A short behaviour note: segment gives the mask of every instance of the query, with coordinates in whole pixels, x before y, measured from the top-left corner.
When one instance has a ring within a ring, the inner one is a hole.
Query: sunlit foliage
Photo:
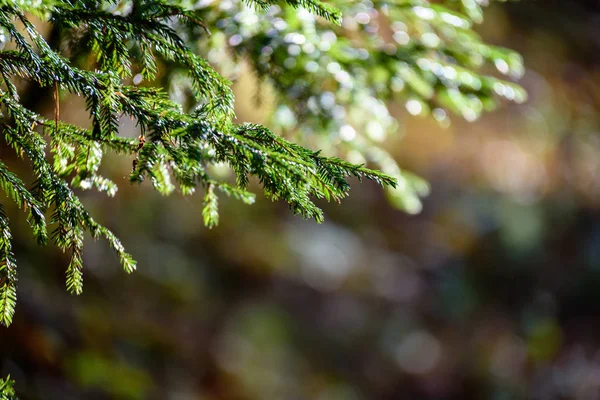
[[[502,99],[519,103],[527,99],[523,89],[509,80],[520,78],[524,70],[521,56],[513,51],[485,43],[474,29],[483,19],[483,7],[488,1],[462,0],[427,1],[417,0],[330,2],[342,11],[341,25],[333,24],[306,11],[275,5],[265,10],[230,0],[206,0],[202,1],[179,1],[182,5],[193,7],[208,25],[217,27],[209,37],[179,28],[218,69],[234,77],[246,63],[263,84],[255,97],[260,102],[268,86],[276,92],[275,111],[269,125],[277,132],[358,163],[366,162],[397,178],[399,185],[386,188],[392,203],[407,212],[418,212],[421,208],[419,197],[429,192],[427,182],[400,168],[383,146],[387,138],[397,134],[399,124],[388,108],[389,103],[403,103],[408,113],[417,116],[431,116],[443,125],[448,124],[453,115],[471,121],[477,120],[483,113],[494,109]],[[176,71],[171,74],[171,94],[183,101],[185,82]]]
[[[442,122],[451,111],[471,121],[496,105],[497,96],[523,102],[525,93],[514,84],[473,72],[490,61],[503,74],[518,78],[523,69],[519,55],[485,44],[472,30],[472,24],[481,21],[481,5],[473,0],[429,3],[423,0],[326,4],[316,0],[286,0],[286,6],[262,0],[245,2],[177,1],[22,0],[0,3],[0,99],[2,132],[8,145],[30,164],[36,178],[32,188],[0,162],[0,185],[10,199],[24,209],[39,245],[51,239],[72,257],[66,272],[67,290],[76,294],[82,293],[82,255],[84,232],[107,239],[127,272],[132,272],[137,265],[110,230],[95,222],[72,189],[96,189],[113,196],[117,190],[116,184],[98,173],[104,153],[111,151],[131,157],[130,182],[149,180],[160,193],[193,194],[198,186],[204,189],[204,223],[210,228],[218,223],[218,191],[252,204],[254,196],[246,190],[251,176],[258,178],[268,198],[285,200],[296,214],[322,221],[323,215],[313,199],[342,200],[350,191],[346,177],[365,177],[391,189],[392,198],[408,212],[419,209],[418,195],[426,193],[427,183],[401,170],[381,146],[386,134],[394,130],[395,123],[386,106],[386,101],[403,99],[410,114],[431,114]],[[226,74],[244,58],[260,78],[271,83],[280,101],[273,120],[273,128],[301,133],[296,140],[324,134],[327,140],[318,142],[331,154],[330,144],[343,144],[341,154],[359,163],[355,164],[291,143],[262,125],[236,123],[233,94]],[[10,325],[15,307],[17,278],[8,219],[0,208],[0,323]],[[19,102],[19,86],[23,81],[53,93],[54,118],[47,118]],[[61,119],[60,98],[69,95],[83,97],[91,122],[89,127],[70,124]],[[135,121],[140,133],[137,139],[120,135],[119,120],[128,117]],[[215,176],[212,166],[227,165],[235,172],[235,184]],[[48,23],[59,39],[50,44],[32,21]],[[365,162],[378,166],[384,173],[362,167]]]
[[[135,263],[112,232],[94,221],[71,188],[88,189],[94,187],[113,196],[117,189],[114,183],[98,174],[103,152],[111,150],[134,157],[130,180],[137,183],[147,179],[164,195],[176,190],[172,178],[184,194],[192,194],[198,184],[205,187],[205,224],[210,227],[216,224],[218,215],[215,189],[249,203],[253,202],[253,195],[245,190],[251,176],[257,176],[270,198],[286,200],[294,212],[308,218],[323,219],[322,212],[313,202],[314,197],[338,201],[347,195],[349,187],[345,180],[347,176],[366,177],[384,185],[395,185],[394,179],[378,172],[334,158],[326,158],[315,152],[283,140],[262,126],[233,124],[233,97],[228,81],[212,69],[205,60],[191,51],[169,22],[174,17],[205,31],[204,23],[194,14],[184,8],[161,1],[133,2],[128,16],[120,15],[109,10],[116,2],[88,1],[67,1],[63,2],[27,2],[20,6],[4,4],[0,10],[0,27],[14,48],[0,52],[2,128],[6,141],[22,158],[29,160],[37,179],[32,188],[27,188],[21,179],[0,163],[0,185],[9,197],[26,211],[34,235],[41,245],[48,241],[46,210],[50,211],[51,238],[62,250],[71,254],[66,281],[67,289],[74,294],[82,293],[82,253],[84,232],[88,231],[94,238],[105,237],[118,254],[126,272],[135,270]],[[198,104],[187,113],[160,89],[131,86],[125,82],[135,67],[146,80],[153,80],[157,73],[156,56],[182,66],[188,72]],[[2,225],[1,252],[0,322],[7,325],[12,321],[16,299],[16,266],[11,248],[11,239],[7,216],[2,212],[0,219]],[[23,11],[30,11],[46,19],[58,30],[96,56],[94,70],[81,69],[48,44]],[[15,78],[21,78],[53,91],[55,102],[54,118],[49,120],[20,104]],[[59,100],[63,91],[83,97],[91,120],[91,128],[86,128],[65,123],[60,118]],[[237,174],[236,186],[212,178],[206,166],[226,162]],[[140,131],[139,139],[129,139],[119,136],[119,116],[128,116],[135,120]],[[338,15],[326,6],[311,2],[306,5],[334,21]],[[47,161],[47,138],[50,142],[52,162]]]

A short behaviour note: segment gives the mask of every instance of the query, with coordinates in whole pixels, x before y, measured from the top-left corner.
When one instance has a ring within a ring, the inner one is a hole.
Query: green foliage
[[[428,193],[427,183],[412,174],[402,171],[380,144],[387,132],[397,129],[384,101],[403,99],[411,115],[431,112],[437,120],[445,120],[448,110],[472,121],[496,105],[498,96],[519,102],[526,96],[517,85],[475,72],[489,61],[503,74],[516,77],[523,73],[521,59],[516,53],[485,44],[472,30],[472,25],[481,20],[481,5],[474,0],[430,2],[423,0],[403,0],[328,4],[315,0],[286,0],[288,8],[270,0],[249,0],[245,3],[179,0],[23,0],[0,2],[0,125],[7,144],[30,165],[37,181],[30,187],[0,162],[0,187],[26,214],[34,236],[42,246],[50,238],[71,257],[66,273],[66,286],[70,293],[79,294],[83,291],[83,240],[85,232],[107,239],[127,273],[137,266],[113,233],[93,220],[73,190],[94,188],[114,197],[118,186],[99,173],[104,154],[111,151],[132,158],[133,164],[129,177],[133,184],[147,180],[164,196],[179,190],[184,196],[204,188],[203,215],[207,228],[219,223],[218,193],[224,193],[251,205],[255,197],[247,190],[252,176],[261,184],[268,198],[286,201],[294,213],[322,222],[324,216],[314,199],[340,202],[349,193],[348,177],[367,178],[389,188],[390,200],[408,212],[420,209],[419,197]],[[279,103],[272,124],[275,130],[299,132],[301,141],[324,137],[316,142],[324,153],[294,144],[261,125],[236,123],[228,65],[239,65],[243,58],[257,76],[275,89]],[[0,324],[9,325],[15,311],[17,278],[8,219],[0,207]],[[22,104],[18,95],[23,82],[54,95],[54,118],[48,118]],[[61,96],[78,96],[84,98],[91,125],[77,126],[62,120],[59,106]],[[122,136],[118,126],[122,118],[132,118],[140,132],[137,138]],[[214,166],[227,165],[235,175],[235,186],[216,176]],[[49,42],[32,22],[32,15],[51,27],[55,40]],[[321,154],[339,154],[355,160],[355,164]],[[365,162],[379,167],[383,173],[363,167]]]
[[[521,87],[507,80],[520,77],[524,71],[521,57],[513,51],[486,43],[473,29],[482,20],[483,6],[488,1],[478,0],[364,0],[353,2],[334,0],[329,2],[344,12],[341,27],[328,23],[304,10],[295,11],[287,7],[273,6],[264,14],[237,2],[222,0],[189,1],[181,0],[180,4],[193,8],[209,26],[219,26],[210,38],[179,28],[200,45],[212,64],[235,75],[240,64],[248,64],[251,71],[264,83],[259,89],[258,100],[267,85],[275,90],[277,108],[269,125],[277,133],[292,135],[303,143],[311,143],[327,154],[336,154],[358,163],[366,162],[395,177],[399,185],[386,189],[392,203],[409,212],[418,212],[421,206],[418,198],[428,192],[428,186],[423,180],[401,169],[382,145],[387,137],[398,134],[399,124],[387,104],[404,104],[409,114],[433,117],[445,126],[453,116],[471,121],[478,119],[484,112],[493,110],[502,99],[521,103],[527,97]],[[231,52],[217,51],[224,47],[231,47]],[[493,75],[494,69],[500,74],[500,78]]]
[[[13,388],[14,383],[15,382],[10,379],[10,376],[9,376],[5,379],[0,378],[0,400],[17,400],[17,398],[15,392]]]
[[[4,212],[4,207],[0,206],[0,275],[0,322],[5,325],[9,325],[12,320],[16,303],[16,264],[12,250],[11,240],[12,238],[7,216]]]
[[[338,201],[347,195],[349,187],[345,180],[347,176],[365,177],[384,185],[395,185],[394,178],[335,158],[327,158],[283,139],[262,126],[234,123],[233,96],[229,81],[215,71],[205,59],[193,52],[172,25],[173,18],[206,34],[207,26],[194,12],[168,1],[134,1],[127,16],[110,9],[125,2],[110,1],[72,0],[59,2],[39,1],[3,2],[0,7],[0,28],[9,39],[11,47],[0,51],[0,88],[1,126],[6,141],[21,158],[30,162],[37,181],[30,189],[0,162],[0,185],[10,199],[26,211],[34,235],[40,244],[48,242],[47,226],[51,227],[53,241],[72,257],[65,273],[68,292],[82,293],[83,265],[82,256],[84,232],[89,232],[94,238],[105,237],[118,255],[125,271],[134,271],[135,263],[119,241],[110,231],[93,220],[73,190],[95,188],[112,196],[117,192],[116,184],[98,174],[104,153],[111,150],[134,158],[130,182],[149,180],[160,193],[171,194],[178,186],[183,194],[192,194],[199,185],[206,189],[204,215],[205,224],[210,228],[218,223],[217,190],[249,203],[255,198],[247,190],[250,176],[255,176],[263,186],[268,197],[287,201],[294,213],[321,221],[323,216],[313,199],[322,198]],[[155,80],[159,71],[157,60],[175,64],[187,72],[197,105],[188,110],[170,99],[161,88],[128,85],[135,69],[147,81]],[[8,218],[0,208],[1,237],[0,296],[0,322],[7,325],[11,322],[16,301],[16,265],[12,251]],[[20,103],[17,83],[20,79],[54,93],[55,116],[50,120]],[[91,122],[90,128],[69,124],[60,119],[59,97],[66,94],[84,97]],[[26,13],[32,13],[48,22],[70,45],[54,48],[36,29]],[[339,13],[325,4],[312,1],[292,2],[293,7],[307,7],[320,16],[339,22]],[[229,165],[236,175],[236,187],[212,177],[209,166],[222,163]],[[119,136],[119,120],[122,116],[136,120],[140,133],[138,140]],[[81,48],[96,58],[88,68],[77,67],[75,52]],[[257,3],[264,8],[269,4]]]

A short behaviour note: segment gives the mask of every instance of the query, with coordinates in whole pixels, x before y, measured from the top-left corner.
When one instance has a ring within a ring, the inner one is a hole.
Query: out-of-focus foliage
[[[9,375],[6,379],[4,379],[0,378],[0,400],[17,400],[13,386],[15,382],[11,380]]]
[[[427,183],[411,173],[401,170],[382,144],[387,136],[398,133],[398,124],[388,107],[390,102],[403,103],[411,115],[431,115],[442,124],[448,124],[451,112],[471,122],[496,107],[500,98],[522,103],[527,96],[520,86],[492,76],[490,65],[507,78],[519,79],[524,70],[521,56],[508,49],[487,44],[474,30],[476,24],[482,22],[484,0],[448,0],[432,2],[421,0],[330,2],[342,11],[341,26],[335,26],[320,19],[305,10],[295,10],[275,5],[266,11],[249,6],[242,2],[224,0],[184,1],[180,4],[196,9],[207,23],[218,28],[208,39],[191,32],[186,34],[198,41],[198,50],[228,76],[234,76],[247,64],[262,83],[256,96],[259,103],[271,89],[275,92],[276,109],[270,123],[278,132],[312,144],[330,154],[341,154],[354,162],[371,164],[396,177],[400,183],[397,187],[386,189],[394,205],[410,212],[418,212],[421,208],[419,197],[429,192]],[[174,79],[171,94],[183,99],[185,92],[181,87],[181,79]]]

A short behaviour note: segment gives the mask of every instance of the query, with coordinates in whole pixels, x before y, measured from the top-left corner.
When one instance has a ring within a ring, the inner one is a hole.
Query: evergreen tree
[[[118,255],[125,272],[132,272],[137,265],[110,230],[95,221],[73,190],[94,188],[114,197],[118,187],[98,172],[104,154],[111,151],[131,158],[132,166],[129,177],[134,184],[148,179],[159,192],[166,195],[176,190],[187,196],[202,187],[204,224],[210,228],[218,223],[218,192],[251,204],[255,197],[247,190],[251,177],[257,178],[269,199],[286,201],[294,213],[320,221],[324,218],[314,199],[341,201],[349,192],[348,177],[368,178],[386,187],[395,203],[408,211],[418,211],[418,196],[427,193],[426,182],[401,170],[380,144],[385,134],[397,127],[387,108],[386,101],[403,99],[410,114],[431,114],[443,123],[451,112],[470,121],[496,106],[499,97],[519,102],[525,99],[524,91],[517,85],[477,71],[489,62],[501,73],[515,79],[523,73],[522,59],[514,52],[485,44],[472,29],[482,18],[482,0],[403,0],[324,3],[318,0],[250,0],[243,2],[180,0],[5,0],[0,2],[0,125],[7,145],[29,164],[36,179],[31,187],[0,161],[0,185],[9,198],[25,211],[34,236],[41,246],[51,240],[71,256],[66,273],[66,289],[75,294],[82,293],[82,253],[84,233],[107,240]],[[235,121],[231,83],[224,75],[232,76],[243,60],[259,78],[275,90],[279,104],[270,128],[254,124],[239,124]],[[0,204],[0,323],[10,325],[16,301],[17,272],[8,217]],[[87,127],[64,122],[59,104],[65,96],[82,96],[91,122]],[[19,92],[30,87],[53,94],[54,116],[45,116],[20,101]],[[124,137],[119,130],[120,118],[132,118],[139,130],[139,137]],[[214,173],[214,165],[227,164],[236,176],[233,184]],[[295,141],[324,148],[322,153],[297,144],[273,132],[296,134]],[[50,27],[50,34],[42,34],[40,26]],[[344,161],[340,156],[356,160],[358,164]],[[364,163],[372,164],[377,170],[365,168]],[[9,388],[8,380],[0,388]]]

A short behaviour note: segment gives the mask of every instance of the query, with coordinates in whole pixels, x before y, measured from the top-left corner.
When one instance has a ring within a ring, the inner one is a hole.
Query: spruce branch
[[[251,205],[255,196],[247,190],[251,176],[255,176],[270,199],[287,201],[294,213],[322,222],[324,214],[314,201],[320,198],[338,201],[347,196],[350,188],[345,178],[352,176],[371,179],[382,185],[395,186],[395,180],[384,174],[334,158],[329,158],[279,137],[264,126],[234,123],[233,96],[229,81],[217,72],[206,60],[191,49],[173,24],[173,19],[197,28],[207,36],[208,24],[195,12],[168,0],[134,1],[131,10],[124,14],[110,11],[120,1],[70,0],[58,2],[22,0],[18,2],[0,1],[0,29],[5,31],[14,47],[0,51],[0,90],[1,128],[7,143],[20,157],[29,162],[37,180],[30,189],[0,161],[0,186],[11,200],[28,213],[28,220],[39,243],[47,243],[49,226],[53,242],[71,257],[66,272],[66,288],[75,295],[83,291],[83,238],[86,231],[94,238],[105,238],[117,254],[126,273],[136,269],[135,262],[112,232],[93,220],[73,190],[95,188],[113,197],[118,189],[113,182],[99,174],[101,162],[108,151],[134,158],[130,179],[133,183],[148,180],[162,194],[170,194],[178,187],[183,194],[192,194],[198,186],[204,188],[203,216],[206,227],[214,227],[219,220],[217,191]],[[8,326],[12,320],[16,299],[16,268],[7,216],[0,207],[0,323]],[[128,81],[137,69],[148,83],[160,77],[160,64],[173,62],[187,71],[197,104],[190,112],[170,98],[160,87],[130,86]],[[61,50],[51,46],[30,21],[28,14],[34,14],[48,22],[74,45],[94,55],[94,67],[80,67]],[[35,87],[52,91],[54,114],[50,120],[20,103],[16,79],[24,80]],[[72,125],[61,120],[60,95],[84,97],[91,122],[89,127]],[[340,13],[322,1],[294,1],[286,1],[293,7],[303,7],[333,22],[340,23]],[[226,163],[236,175],[236,186],[211,177],[210,165]],[[120,136],[119,118],[133,118],[141,132],[138,140]],[[263,8],[270,4],[255,2]]]
[[[66,290],[77,295],[83,291],[83,239],[85,232],[108,241],[127,274],[136,269],[136,263],[112,231],[94,221],[73,189],[95,189],[114,197],[118,185],[100,174],[102,162],[109,152],[131,159],[130,183],[149,181],[160,194],[191,194],[203,189],[203,223],[209,228],[219,223],[218,196],[223,193],[250,205],[256,200],[250,190],[251,179],[259,182],[268,198],[287,202],[294,213],[321,222],[325,216],[316,203],[317,199],[339,202],[350,194],[348,178],[369,179],[385,187],[400,204],[418,204],[418,197],[427,191],[426,183],[401,169],[378,141],[396,126],[384,101],[402,98],[411,114],[431,112],[441,121],[451,112],[473,121],[503,98],[517,102],[525,101],[525,92],[514,83],[477,71],[486,64],[492,64],[508,79],[523,74],[522,58],[512,51],[486,44],[471,28],[481,20],[481,2],[431,1],[423,0],[372,2],[381,12],[377,19],[364,13],[364,4],[314,0],[247,0],[226,8],[179,0],[0,0],[0,29],[9,39],[10,47],[0,50],[0,128],[8,146],[30,166],[36,181],[29,187],[0,160],[0,188],[25,212],[35,238],[42,245],[50,239],[71,258],[66,270]],[[278,92],[279,111],[288,112],[300,131],[312,134],[339,134],[343,141],[330,140],[331,144],[353,152],[389,174],[322,154],[328,153],[309,149],[275,134],[278,122],[268,125],[236,123],[232,85],[209,56],[217,48],[228,61],[246,60],[255,74]],[[16,299],[16,265],[12,251],[8,217],[0,207],[0,323],[7,325],[12,321]],[[19,95],[23,81],[32,89],[52,92],[54,116],[49,118],[22,104]],[[60,95],[83,97],[90,126],[78,126],[61,120]],[[177,88],[190,93],[176,102],[166,89],[183,70],[187,80]],[[50,44],[32,22],[31,14],[48,23],[58,39]],[[140,132],[137,138],[122,136],[119,125],[122,118],[131,118]],[[214,165],[227,165],[235,176],[235,184],[212,175]],[[284,6],[308,11],[291,17],[289,25],[280,23]],[[393,42],[376,32],[378,23],[391,25]],[[246,27],[240,13],[257,13],[255,27]],[[339,11],[365,35],[349,33]],[[177,69],[174,75],[165,72],[167,68]]]

